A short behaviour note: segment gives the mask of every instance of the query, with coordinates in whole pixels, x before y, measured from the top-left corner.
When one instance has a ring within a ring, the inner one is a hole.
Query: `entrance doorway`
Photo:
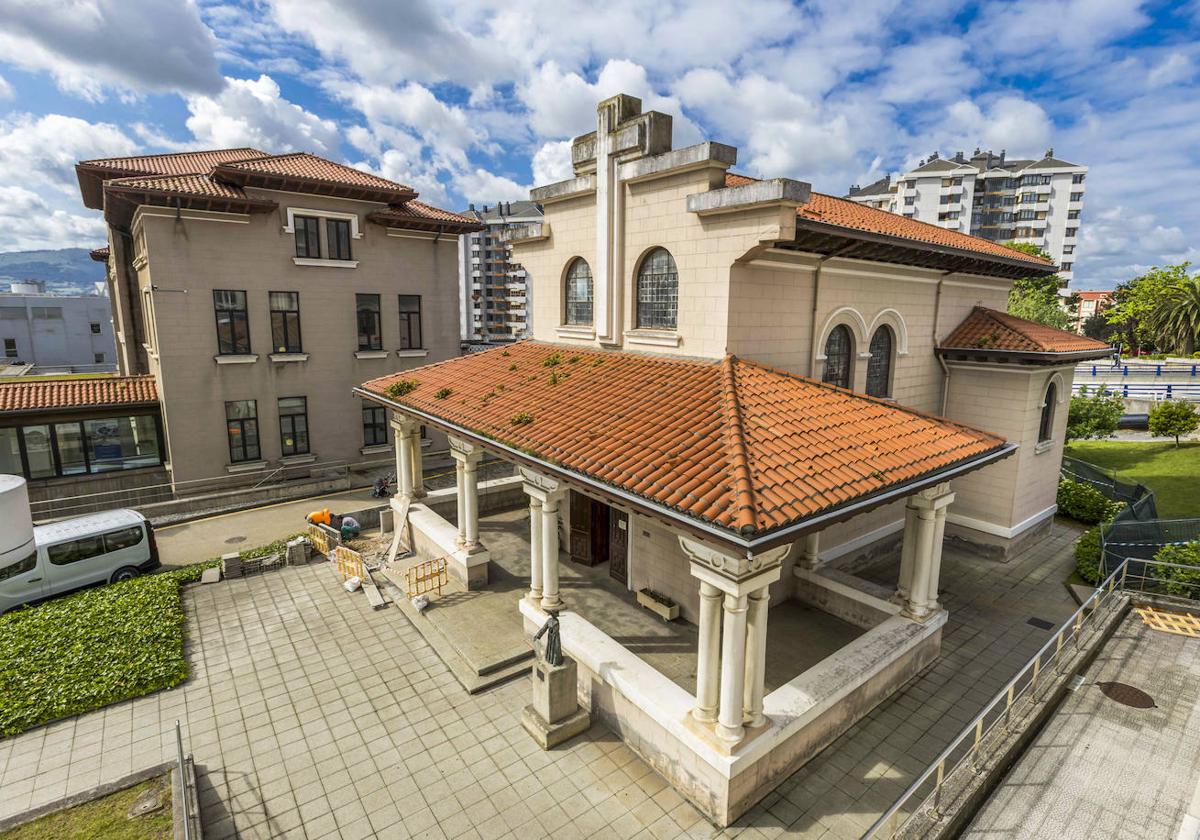
[[[627,514],[573,490],[570,499],[570,556],[573,561],[589,566],[608,562],[610,576],[625,584],[628,576],[627,562],[629,539]]]

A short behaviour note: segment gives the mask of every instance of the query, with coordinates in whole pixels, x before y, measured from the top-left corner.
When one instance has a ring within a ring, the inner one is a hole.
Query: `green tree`
[[[1119,331],[1118,327],[1110,324],[1104,312],[1096,312],[1083,321],[1082,331],[1085,336],[1102,341],[1111,343]]]
[[[1124,410],[1124,402],[1121,397],[1102,389],[1091,395],[1085,387],[1079,393],[1072,396],[1069,406],[1066,433],[1067,440],[1073,440],[1111,437],[1115,431]]]
[[[1189,280],[1189,262],[1174,266],[1154,267],[1144,274],[1118,285],[1115,291],[1112,304],[1105,312],[1109,323],[1120,327],[1130,348],[1153,346],[1155,333],[1150,321],[1152,314],[1162,301],[1170,295],[1172,290]]]
[[[1174,437],[1176,447],[1178,447],[1180,437],[1196,430],[1200,425],[1200,415],[1193,404],[1180,400],[1168,400],[1156,404],[1149,414],[1149,430],[1152,435],[1163,437]]]
[[[1007,310],[1010,314],[1060,329],[1069,329],[1073,320],[1071,308],[1078,305],[1078,298],[1073,296],[1064,301],[1059,292],[1063,284],[1062,278],[1057,273],[1048,276],[1017,279],[1010,291]],[[1006,246],[1026,254],[1048,258],[1050,257],[1037,246],[1029,243],[1006,242]]]
[[[1197,335],[1200,331],[1200,274],[1189,277],[1168,289],[1147,318],[1147,325],[1153,332],[1156,342],[1161,349],[1180,353],[1189,357],[1196,351]]]

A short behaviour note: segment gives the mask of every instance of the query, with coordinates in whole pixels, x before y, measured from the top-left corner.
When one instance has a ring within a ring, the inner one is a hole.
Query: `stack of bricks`
[[[286,564],[290,566],[308,564],[310,557],[310,544],[308,539],[304,536],[300,536],[287,543],[286,552]]]
[[[221,556],[222,572],[222,576],[226,579],[241,577],[243,574],[243,562],[238,552],[233,552]]]

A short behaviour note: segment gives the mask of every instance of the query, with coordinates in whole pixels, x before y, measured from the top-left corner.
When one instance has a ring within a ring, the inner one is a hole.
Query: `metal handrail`
[[[932,798],[935,815],[940,805],[941,791],[947,776],[957,770],[965,760],[976,760],[981,742],[1002,722],[1007,726],[1014,705],[1029,692],[1035,696],[1038,678],[1044,668],[1057,660],[1056,670],[1063,660],[1059,657],[1067,641],[1074,639],[1078,649],[1078,639],[1085,624],[1092,624],[1086,618],[1089,608],[1095,603],[1091,615],[1096,616],[1102,603],[1118,590],[1124,590],[1131,560],[1126,559],[1109,575],[1044,645],[1017,672],[983,709],[951,742],[884,813],[862,834],[862,840],[883,836],[891,838],[904,822],[896,822],[900,812],[930,779],[936,777],[933,791],[925,795],[904,821],[921,811]],[[973,745],[959,760],[948,766],[949,757],[969,738],[973,738]],[[986,718],[1002,704],[1005,708],[990,725],[985,726]],[[1022,688],[1016,687],[1028,672],[1031,678]],[[881,835],[881,829],[891,823],[891,832]],[[1055,651],[1043,661],[1052,646]],[[1136,561],[1149,564],[1155,561]]]
[[[177,763],[180,776],[180,784],[183,831],[183,840],[191,840],[192,819],[191,810],[191,798],[188,785],[187,760],[184,753],[180,720],[176,720],[175,727],[177,754]]]

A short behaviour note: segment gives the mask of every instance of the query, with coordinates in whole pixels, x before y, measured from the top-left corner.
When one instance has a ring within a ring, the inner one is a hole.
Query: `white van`
[[[35,549],[26,556],[8,562],[0,571],[0,613],[26,603],[65,593],[91,585],[126,580],[161,567],[152,527],[142,515],[133,510],[118,509],[33,527]]]

